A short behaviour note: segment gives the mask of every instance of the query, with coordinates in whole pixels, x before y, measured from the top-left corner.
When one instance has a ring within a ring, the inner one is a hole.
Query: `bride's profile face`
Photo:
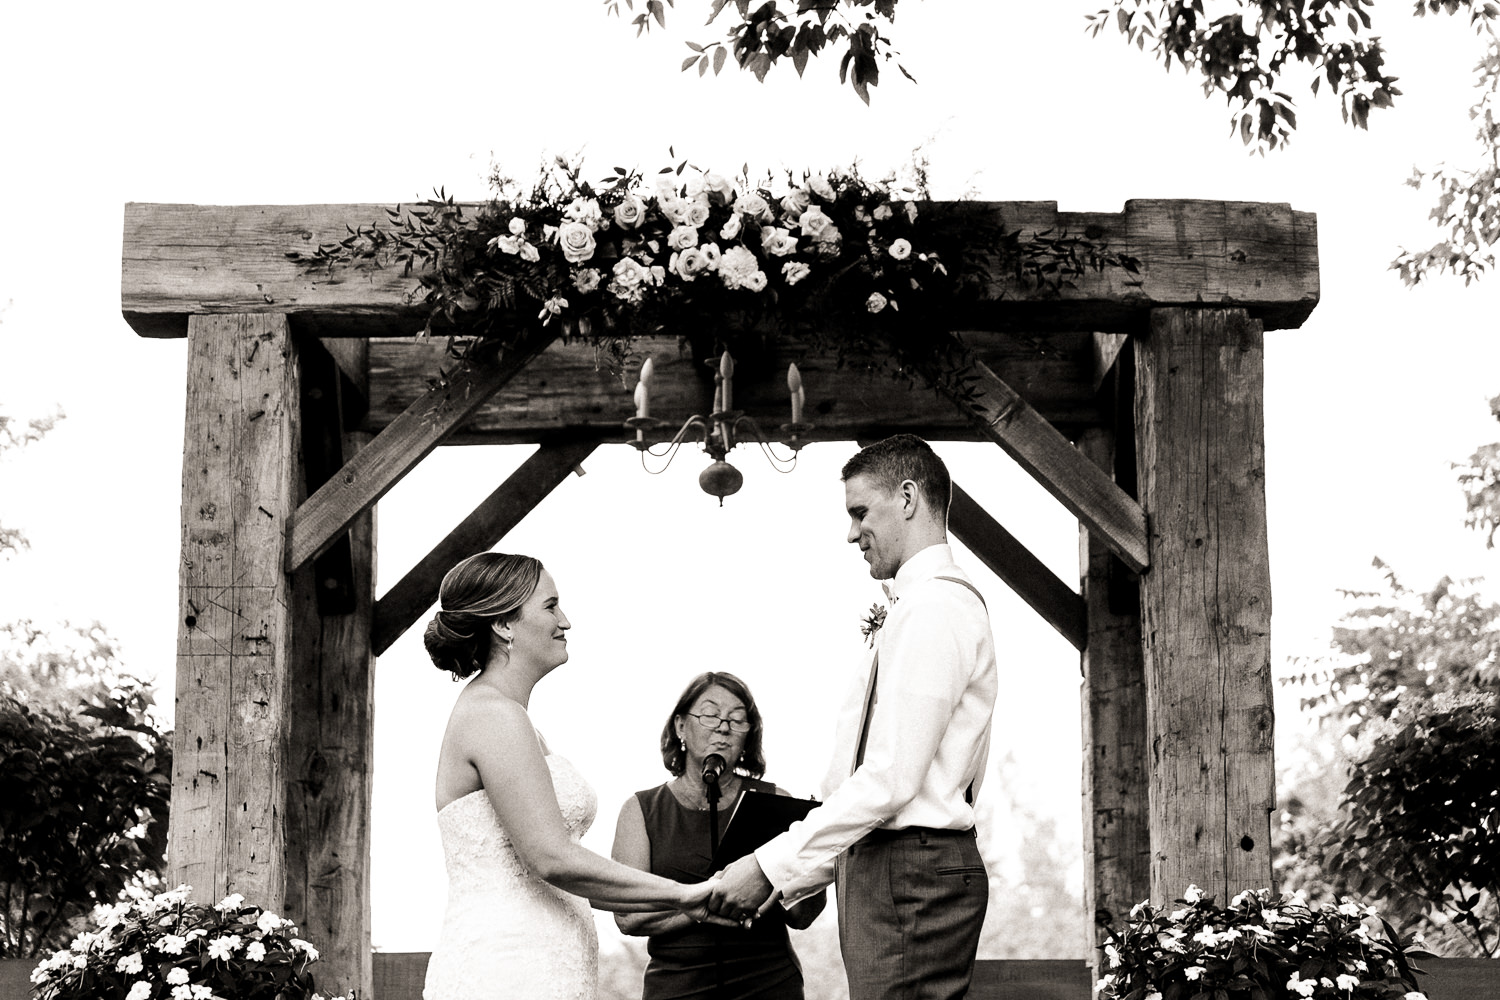
[[[556,586],[549,572],[543,570],[535,589],[511,623],[512,637],[511,658],[521,657],[538,664],[549,670],[567,661],[568,655],[566,632],[571,626],[561,607]]]

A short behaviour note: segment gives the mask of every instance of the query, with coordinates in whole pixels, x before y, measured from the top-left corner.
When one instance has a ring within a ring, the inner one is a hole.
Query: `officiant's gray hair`
[[[864,448],[846,462],[841,471],[841,481],[847,481],[857,476],[866,476],[894,492],[903,481],[910,480],[916,484],[933,513],[946,523],[952,493],[951,478],[945,464],[926,441],[912,434],[898,434],[884,439]]]
[[[543,567],[541,561],[528,555],[483,552],[466,558],[449,570],[440,584],[439,601],[441,607],[424,631],[424,644],[437,669],[452,673],[456,681],[483,670],[490,656],[492,622],[509,623],[536,589]]]

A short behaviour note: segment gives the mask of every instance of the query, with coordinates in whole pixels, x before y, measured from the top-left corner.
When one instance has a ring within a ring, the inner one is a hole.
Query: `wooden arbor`
[[[619,441],[631,401],[582,347],[534,339],[498,368],[465,372],[442,397],[424,389],[441,347],[409,338],[414,313],[398,270],[310,276],[285,259],[381,215],[379,205],[231,207],[128,205],[125,212],[122,311],[141,336],[189,338],[171,866],[205,900],[233,890],[292,917],[323,950],[323,992],[370,991],[368,861],[373,659],[432,604],[442,574],[462,555],[494,544],[602,441]],[[1089,275],[1059,297],[1040,298],[992,279],[990,302],[964,336],[984,360],[982,395],[966,403],[832,369],[829,359],[786,350],[812,378],[815,440],[861,440],[907,430],[931,439],[992,440],[1014,457],[1080,519],[1080,595],[1048,571],[958,487],[951,514],[952,531],[1081,651],[1084,680],[1086,904],[1102,918],[1120,918],[1139,899],[1172,900],[1192,882],[1217,895],[1269,884],[1273,785],[1269,583],[1263,477],[1263,330],[1300,326],[1318,300],[1315,217],[1279,204],[1136,200],[1121,214],[1058,213],[1053,203],[991,203],[1004,228],[1084,234],[1141,260],[1139,276],[1116,270]],[[373,601],[373,504],[440,442],[539,443],[537,452],[380,601]],[[672,338],[643,348],[659,360],[654,396],[672,411],[701,408],[707,388]],[[785,396],[771,380],[737,379],[737,405],[766,425],[778,423]]]

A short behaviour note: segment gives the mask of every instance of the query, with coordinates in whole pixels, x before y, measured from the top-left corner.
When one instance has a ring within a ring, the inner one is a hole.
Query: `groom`
[[[953,560],[945,532],[952,485],[946,467],[926,442],[912,435],[895,435],[861,450],[841,470],[850,525],[847,541],[858,544],[874,578],[887,581],[892,606],[872,636],[872,660],[851,683],[837,718],[834,757],[824,782],[824,803],[783,834],[730,866],[709,899],[712,911],[735,919],[750,915],[778,899],[787,907],[835,880],[841,945],[852,1000],[964,997],[968,989],[988,894],[987,876],[975,842],[973,802],[986,767],[997,678],[993,641],[984,601]]]

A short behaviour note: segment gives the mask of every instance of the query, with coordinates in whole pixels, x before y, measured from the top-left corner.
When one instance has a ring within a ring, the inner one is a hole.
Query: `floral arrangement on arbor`
[[[1347,897],[1337,904],[1310,904],[1301,892],[1285,896],[1262,890],[1239,893],[1226,908],[1218,906],[1195,886],[1190,886],[1174,911],[1159,911],[1144,902],[1133,908],[1125,929],[1111,932],[1104,949],[1108,969],[1094,989],[1099,1000],[1244,1000],[1279,997],[1321,1000],[1424,1000],[1408,958],[1426,954],[1409,951],[1388,923],[1378,921],[1383,933],[1372,933],[1367,922],[1379,919],[1374,910]]]
[[[925,168],[919,164],[910,183],[868,181],[855,168],[751,181],[745,169],[735,178],[680,162],[648,178],[621,166],[597,184],[583,178],[581,165],[559,157],[527,191],[496,171],[491,200],[470,209],[443,193],[425,203],[389,209],[385,222],[351,230],[346,239],[287,256],[311,267],[401,266],[420,281],[414,291],[428,310],[425,331],[458,334],[459,355],[504,349],[537,325],[588,341],[622,363],[631,337],[653,335],[706,336],[703,355],[775,336],[792,336],[813,346],[836,347],[841,357],[862,356],[903,369],[956,371],[961,364],[933,365],[944,339],[930,334],[954,329],[966,299],[979,299],[979,278],[964,276],[1002,269],[1029,286],[1060,289],[1086,270],[1116,265],[1135,271],[1136,261],[1083,238],[1002,231],[986,213],[928,201]]]
[[[79,934],[66,949],[57,951],[38,965],[31,975],[35,1000],[92,1000],[107,997],[129,1000],[324,1000],[314,989],[309,967],[319,958],[317,950],[299,937],[292,922],[246,902],[236,893],[211,906],[188,903],[190,888],[184,885],[163,893],[152,893],[153,876],[130,883],[115,904],[95,906],[92,929]]]

